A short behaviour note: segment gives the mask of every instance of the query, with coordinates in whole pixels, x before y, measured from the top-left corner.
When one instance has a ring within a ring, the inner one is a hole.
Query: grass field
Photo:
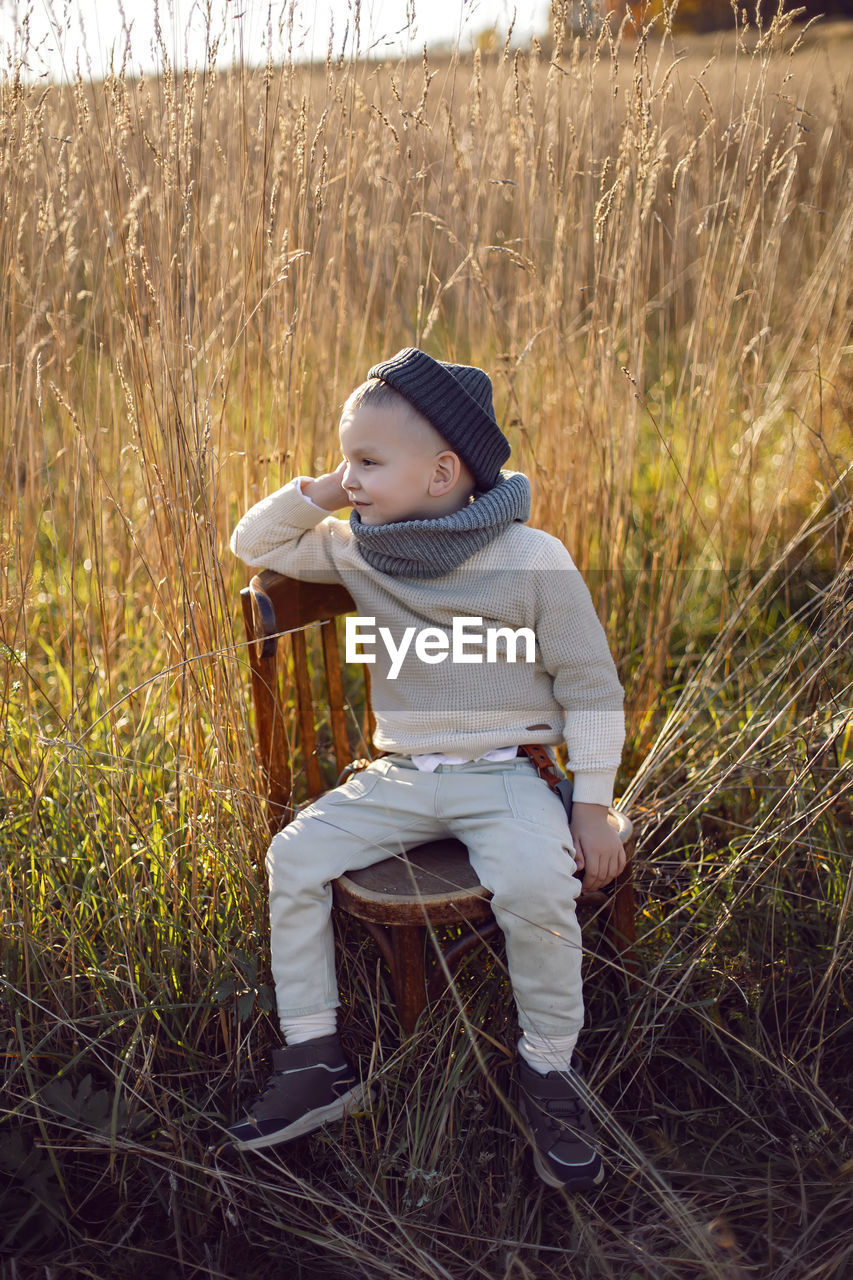
[[[0,1139],[0,1257],[10,1278],[112,1277],[559,1280],[840,1280],[853,1273],[851,955],[851,532],[851,31],[846,25],[743,27],[722,37],[568,29],[557,4],[552,35],[535,47],[393,65],[350,59],[262,69],[174,73],[164,47],[159,78],[44,87],[7,66],[0,81],[0,556],[1,888],[4,1088]],[[339,406],[370,364],[409,343],[492,371],[498,414],[534,487],[534,521],[565,540],[592,587],[625,683],[630,734],[618,787],[636,822],[641,982],[632,994],[602,959],[590,958],[585,1056],[610,1177],[596,1195],[570,1200],[538,1183],[506,1102],[516,1026],[500,956],[461,975],[458,987],[402,1045],[372,943],[342,931],[343,1035],[378,1083],[374,1112],[249,1161],[212,1154],[221,1130],[263,1076],[273,1039],[263,877],[264,823],[236,595],[246,576],[226,546],[238,514],[294,473],[333,463]]]

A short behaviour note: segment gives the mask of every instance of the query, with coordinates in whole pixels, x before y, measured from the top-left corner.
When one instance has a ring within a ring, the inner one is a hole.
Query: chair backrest
[[[324,775],[318,747],[317,721],[327,720],[335,778],[355,756],[371,752],[374,723],[371,709],[368,669],[364,667],[365,694],[362,717],[354,716],[345,695],[335,618],[355,609],[354,601],[341,585],[304,582],[266,570],[255,576],[241,594],[250,661],[258,743],[266,784],[269,827],[275,832],[291,816],[295,786],[293,762],[298,759],[305,799],[316,799],[331,783]],[[317,652],[305,630],[318,623],[322,664],[311,661]],[[326,680],[316,678],[323,671]]]

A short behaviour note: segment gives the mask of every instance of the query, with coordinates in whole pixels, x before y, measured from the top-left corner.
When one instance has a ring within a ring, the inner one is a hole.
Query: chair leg
[[[425,949],[427,926],[382,926],[363,920],[359,921],[377,943],[390,971],[396,1011],[404,1033],[408,1036],[413,1031],[418,1018],[428,1002],[432,1002],[440,996],[446,985],[444,967],[437,960],[434,972],[427,983]],[[443,955],[451,975],[467,953],[499,932],[497,923],[492,919],[470,929],[460,938],[444,950]]]
[[[389,926],[387,933],[393,958],[392,977],[397,1014],[404,1033],[409,1036],[413,1031],[418,1018],[426,1005],[425,954],[426,926]]]
[[[458,939],[443,949],[442,955],[452,980],[455,970],[467,954],[475,948],[480,946],[499,932],[499,927],[493,918],[471,927]],[[444,966],[437,957],[434,970],[427,984],[428,999],[431,1003],[438,998],[446,988],[447,982]]]
[[[630,863],[617,881],[607,928],[610,943],[620,958],[631,989],[637,990],[639,968],[634,946],[636,934],[632,868]]]

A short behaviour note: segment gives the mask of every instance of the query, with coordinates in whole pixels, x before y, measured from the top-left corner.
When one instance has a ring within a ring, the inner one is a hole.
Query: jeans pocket
[[[504,783],[509,807],[516,821],[542,827],[569,837],[568,819],[561,799],[548,785],[545,781],[533,772],[509,773],[504,774]]]
[[[379,769],[368,767],[351,775],[345,783],[328,791],[319,799],[324,805],[329,804],[346,803],[367,798],[374,790],[383,774]]]

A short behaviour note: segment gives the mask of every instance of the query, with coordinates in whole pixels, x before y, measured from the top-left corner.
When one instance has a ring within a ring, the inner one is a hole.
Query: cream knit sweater
[[[238,523],[231,538],[231,550],[250,565],[309,581],[344,583],[355,602],[359,617],[376,620],[359,628],[376,634],[372,671],[377,748],[409,755],[437,752],[473,758],[499,747],[521,743],[567,744],[575,801],[610,805],[624,737],[623,694],[605,636],[588,591],[563,544],[543,531],[515,522],[453,571],[432,579],[396,578],[372,568],[361,556],[347,522],[325,514],[302,495],[296,479],[251,508]],[[466,643],[465,654],[483,658],[481,662],[454,662],[451,654],[435,665],[420,660],[412,642],[396,679],[388,679],[392,661],[378,631],[386,626],[398,648],[405,628],[441,628],[450,639],[454,618],[482,619],[482,625],[467,624],[468,634],[483,633],[483,644]],[[530,628],[536,637],[535,662],[526,662],[524,643],[518,645],[516,662],[506,661],[506,645],[498,642],[497,661],[488,662],[485,637],[489,627]]]

